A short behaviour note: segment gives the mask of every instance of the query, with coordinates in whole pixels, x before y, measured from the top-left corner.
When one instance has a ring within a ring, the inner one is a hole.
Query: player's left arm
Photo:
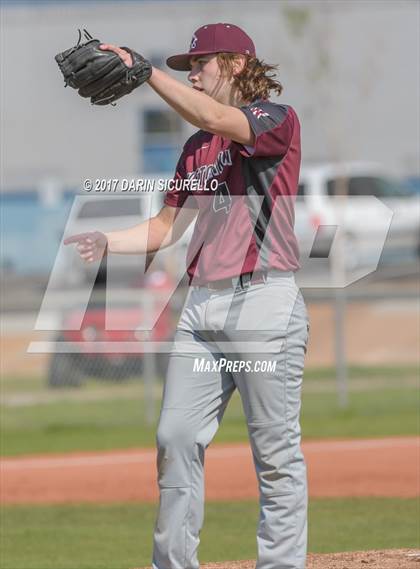
[[[176,111],[186,120],[195,126],[205,131],[228,138],[241,144],[253,146],[255,136],[246,117],[242,111],[235,107],[219,103],[206,94],[185,85],[159,69],[153,68],[151,77],[148,81],[149,85]]]
[[[228,138],[234,141],[247,146],[253,146],[255,137],[248,120],[242,111],[235,107],[219,103],[206,94],[187,86],[163,71],[152,66],[152,74],[148,82],[155,92],[186,120],[198,128],[211,133]],[[110,44],[102,44],[100,49],[115,51],[129,68],[132,64],[131,55],[123,49]]]

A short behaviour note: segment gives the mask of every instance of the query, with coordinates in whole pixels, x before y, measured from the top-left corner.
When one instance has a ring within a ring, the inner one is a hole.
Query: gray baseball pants
[[[270,271],[265,282],[256,284],[238,283],[237,287],[220,290],[210,290],[206,287],[191,287],[178,325],[166,380],[157,437],[160,502],[154,537],[153,569],[197,569],[199,565],[197,553],[204,514],[204,453],[216,433],[231,395],[238,388],[246,418],[260,493],[260,516],[257,534],[257,569],[305,569],[307,534],[307,488],[305,463],[300,446],[300,428],[299,421],[302,380],[309,326],[304,300],[295,282],[293,273]],[[219,365],[226,360],[251,362],[251,370],[231,371]],[[257,360],[275,362],[275,371],[255,372]],[[197,370],[197,364],[202,358],[209,363],[205,369]]]

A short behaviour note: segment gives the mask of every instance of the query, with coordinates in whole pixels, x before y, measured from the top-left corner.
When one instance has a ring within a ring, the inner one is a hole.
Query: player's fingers
[[[115,53],[121,57],[122,56],[127,54],[127,52],[123,50],[119,47],[111,44],[100,44],[99,48],[105,51],[111,51]]]
[[[128,67],[132,67],[132,58],[130,54],[126,51],[119,47],[111,44],[100,44],[100,49],[114,52],[115,53],[119,56]]]
[[[93,247],[89,245],[87,245],[83,243],[79,243],[76,247],[77,251],[81,252],[85,252],[92,251],[93,249]]]
[[[126,66],[131,67],[133,64],[133,60],[131,54],[123,49],[121,49],[119,53],[119,54]]]
[[[91,261],[94,260],[94,256],[91,251],[86,253],[81,253],[80,256],[83,260],[87,261]]]
[[[66,245],[74,243],[77,243],[84,239],[85,239],[88,234],[86,233],[82,233],[80,234],[76,234],[68,237],[64,239],[63,243]]]

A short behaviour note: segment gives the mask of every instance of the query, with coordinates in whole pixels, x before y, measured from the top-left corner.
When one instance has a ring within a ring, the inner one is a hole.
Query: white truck
[[[383,219],[380,214],[381,203],[392,211],[392,218],[382,252],[382,258],[397,259],[418,256],[420,241],[420,197],[404,189],[401,183],[379,165],[365,162],[347,162],[338,164],[328,163],[304,166],[301,171],[295,214],[295,227],[301,250],[311,250],[310,257],[328,257],[334,235],[334,228],[338,225],[342,227],[344,238],[343,242],[346,267],[353,269],[368,262],[376,254],[374,250],[383,234]]]

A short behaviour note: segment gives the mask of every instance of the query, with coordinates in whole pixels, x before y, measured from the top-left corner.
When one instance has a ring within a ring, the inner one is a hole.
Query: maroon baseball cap
[[[190,71],[190,66],[189,61],[192,56],[218,53],[223,52],[244,54],[245,55],[255,56],[255,47],[253,42],[249,36],[240,28],[232,24],[224,23],[219,23],[215,24],[210,24],[200,27],[193,35],[190,45],[189,52],[169,57],[166,62],[169,67],[175,70],[182,71]]]

